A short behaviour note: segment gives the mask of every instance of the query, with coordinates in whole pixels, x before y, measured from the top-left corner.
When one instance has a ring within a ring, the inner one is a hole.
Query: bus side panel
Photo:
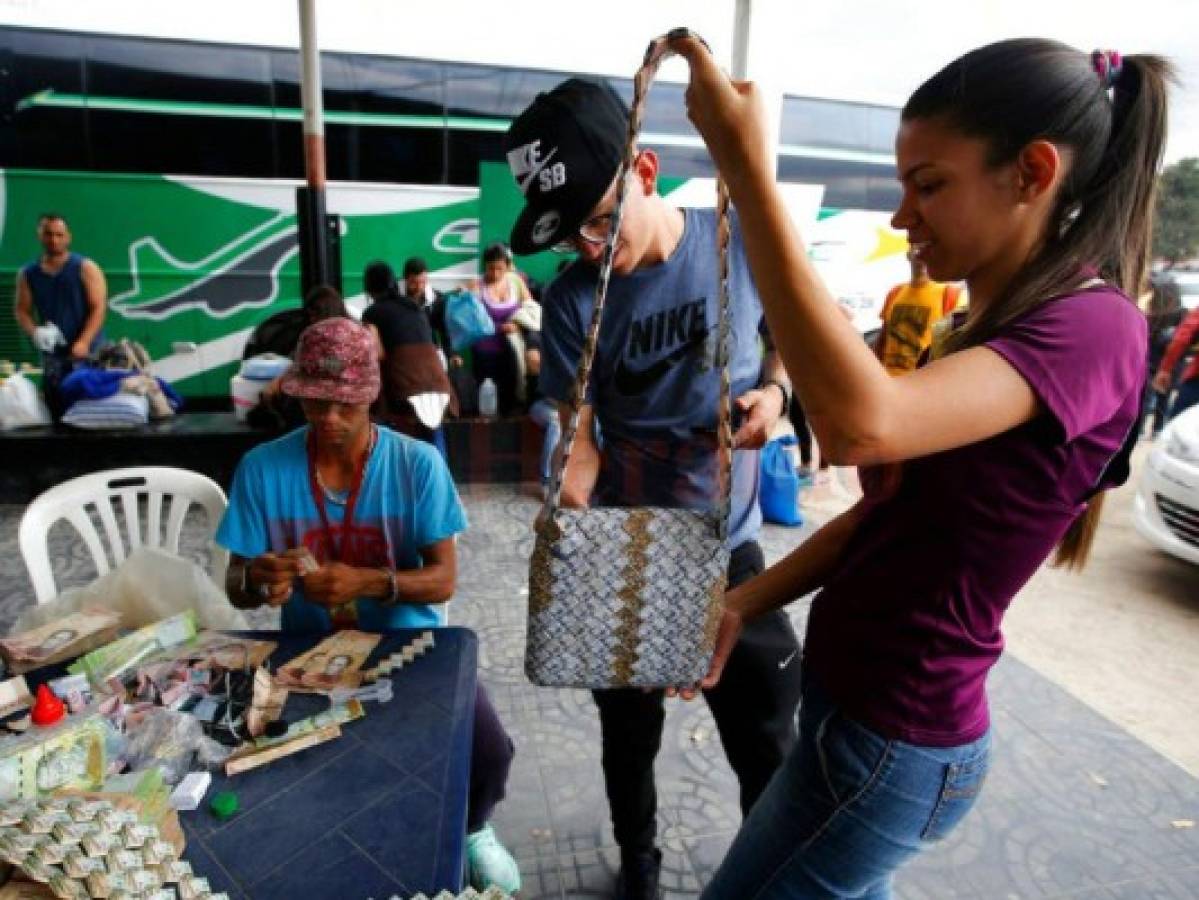
[[[50,207],[69,217],[74,249],[98,262],[108,281],[110,307],[104,330],[110,338],[130,337],[144,344],[154,359],[156,371],[188,396],[227,397],[230,379],[250,331],[260,321],[299,302],[299,267],[294,208],[295,183],[275,180],[218,179],[9,170],[3,173],[3,239],[0,243],[0,279],[11,286],[20,267],[40,252],[33,232],[38,213]],[[407,256],[421,255],[442,279],[474,271],[478,240],[477,191],[384,185],[332,185],[329,194],[329,210],[342,213],[342,255],[345,292],[350,300],[361,293],[361,270],[368,262],[383,258],[399,270]],[[33,361],[34,354],[8,314],[0,318],[0,356]]]

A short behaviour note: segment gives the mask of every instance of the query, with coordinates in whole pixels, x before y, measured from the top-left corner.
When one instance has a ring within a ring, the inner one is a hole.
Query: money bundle
[[[121,677],[158,654],[162,651],[190,640],[197,635],[197,627],[195,613],[189,610],[175,616],[153,623],[86,654],[67,669],[72,674],[86,674],[90,682],[95,686],[106,684],[112,679]]]

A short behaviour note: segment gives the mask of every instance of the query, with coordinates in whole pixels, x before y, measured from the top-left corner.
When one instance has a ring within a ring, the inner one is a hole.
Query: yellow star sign
[[[864,262],[871,262],[891,255],[907,253],[908,241],[904,235],[888,228],[876,227],[877,245]]]

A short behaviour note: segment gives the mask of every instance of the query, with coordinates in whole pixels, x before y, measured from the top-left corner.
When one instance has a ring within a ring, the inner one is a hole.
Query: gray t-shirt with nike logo
[[[601,471],[593,501],[596,505],[706,508],[714,503],[717,492],[715,442],[719,378],[713,363],[718,320],[717,295],[716,215],[712,209],[685,209],[685,234],[668,261],[611,279],[588,393],[602,433]],[[545,396],[568,403],[591,317],[598,269],[578,261],[549,284],[543,298],[543,359],[540,385]],[[764,316],[734,220],[729,282],[731,315],[730,370],[733,399],[759,384],[763,351]],[[762,521],[758,505],[759,455],[757,450],[734,451],[729,547],[733,548],[756,537]]]

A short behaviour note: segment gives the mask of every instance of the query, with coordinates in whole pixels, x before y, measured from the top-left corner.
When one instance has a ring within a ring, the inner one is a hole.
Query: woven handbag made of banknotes
[[[571,401],[571,415],[561,440],[563,447],[536,530],[535,545],[530,563],[526,673],[538,685],[597,688],[682,686],[699,682],[707,672],[723,607],[729,553],[726,548],[732,448],[728,362],[729,333],[727,256],[729,235],[728,198],[722,181],[717,183],[719,286],[718,364],[721,371],[717,430],[719,495],[710,510],[666,508],[612,508],[562,509],[560,503],[563,476],[577,431],[580,407],[595,355],[608,283],[646,92],[661,61],[668,55],[667,42],[673,33],[653,41],[635,78],[624,157],[618,175],[619,191],[600,268],[592,320],[579,363]]]

